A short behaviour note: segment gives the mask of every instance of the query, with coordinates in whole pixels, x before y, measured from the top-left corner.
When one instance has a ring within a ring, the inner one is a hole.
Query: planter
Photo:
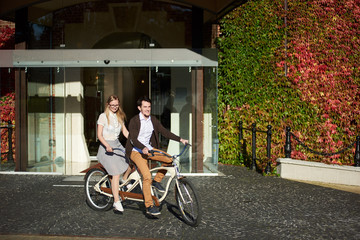
[[[360,167],[344,166],[328,164],[291,159],[292,158],[281,158],[277,159],[278,164],[277,171],[280,175],[283,178],[295,180],[299,180],[319,182],[339,184],[360,186]]]

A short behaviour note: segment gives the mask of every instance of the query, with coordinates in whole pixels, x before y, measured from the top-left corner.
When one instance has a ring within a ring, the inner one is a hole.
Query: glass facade
[[[82,167],[88,165],[89,161],[96,161],[96,155],[99,144],[96,135],[96,122],[99,115],[104,109],[107,98],[110,94],[115,94],[119,97],[122,107],[129,118],[138,113],[136,102],[138,97],[145,94],[150,96],[153,103],[152,114],[158,118],[166,128],[186,139],[193,145],[193,149],[183,156],[179,161],[183,172],[199,172],[196,162],[201,161],[203,165],[203,172],[216,172],[217,166],[217,133],[216,74],[216,67],[210,67],[200,68],[204,74],[202,90],[194,89],[194,81],[200,81],[192,76],[199,68],[185,67],[119,67],[95,68],[91,67],[73,68],[69,67],[31,68],[24,68],[28,85],[27,93],[28,149],[28,158],[27,171],[54,172],[69,174],[80,170],[77,166]],[[161,139],[161,148],[172,154],[179,153],[181,148],[179,143],[165,139]],[[196,137],[199,126],[195,123],[199,110],[202,120],[200,138]],[[201,146],[203,157],[198,159],[197,153],[199,144]],[[197,107],[196,99],[202,101],[202,110]],[[125,144],[126,139],[121,135],[121,141]]]
[[[215,29],[203,20],[214,13],[201,11],[185,4],[175,4],[159,1],[60,1],[55,0],[42,2],[16,11],[16,50],[12,52],[12,66],[8,69],[24,73],[26,83],[26,108],[19,110],[26,122],[26,164],[22,164],[22,170],[30,171],[57,172],[64,174],[77,174],[95,160],[99,143],[96,136],[96,122],[99,115],[104,109],[107,97],[115,93],[119,98],[128,120],[137,113],[136,100],[140,95],[148,95],[152,100],[152,114],[158,118],[165,127],[184,138],[188,138],[193,147],[180,161],[182,172],[217,172],[217,55],[215,49],[211,49]],[[173,155],[180,151],[180,144],[166,139],[161,139],[161,147]],[[7,54],[0,56],[0,64],[2,71],[7,71],[7,66],[1,60],[11,55]],[[126,139],[121,137],[121,141],[125,144]],[[200,19],[201,23],[193,24]]]

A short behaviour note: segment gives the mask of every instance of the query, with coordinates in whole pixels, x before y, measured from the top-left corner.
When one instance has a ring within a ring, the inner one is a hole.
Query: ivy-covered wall
[[[284,10],[284,0],[261,0],[250,1],[236,9],[223,18],[220,23],[221,35],[217,42],[219,51],[219,118],[220,162],[232,164],[248,165],[251,154],[251,132],[245,132],[246,152],[239,157],[240,150],[238,124],[241,119],[245,128],[251,128],[251,123],[256,123],[259,129],[266,131],[267,124],[272,126],[272,137],[271,162],[274,167],[277,158],[284,157],[285,127],[289,126],[297,137],[312,149],[322,152],[335,152],[347,146],[355,140],[355,136],[360,134],[360,122],[359,118],[360,108],[360,70],[359,64],[360,41],[359,36],[360,0],[335,1],[331,0],[304,0],[298,1],[288,0],[288,11]],[[293,142],[292,158],[352,165],[354,158],[354,148],[339,156],[323,157],[311,153]],[[262,170],[267,163],[266,152],[266,135],[258,134],[257,164]],[[285,63],[288,71],[285,76]],[[288,24],[285,28],[285,16]]]

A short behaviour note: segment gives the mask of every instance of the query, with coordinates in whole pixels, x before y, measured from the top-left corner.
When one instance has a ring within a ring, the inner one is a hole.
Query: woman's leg
[[[119,183],[120,175],[116,175],[112,176],[112,178],[111,183],[113,196],[114,198],[114,202],[120,201],[119,200]]]
[[[113,197],[114,197],[114,202],[113,207],[114,207],[116,211],[113,212],[118,213],[122,213],[124,210],[120,200],[119,199],[119,183],[120,175],[114,175],[116,176],[112,176],[112,181],[111,181]]]
[[[131,172],[131,169],[129,165],[128,167],[124,174],[123,175],[122,180],[125,181],[126,181]]]

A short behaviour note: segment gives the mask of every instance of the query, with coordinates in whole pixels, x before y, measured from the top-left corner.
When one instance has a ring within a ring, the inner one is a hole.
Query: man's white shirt
[[[150,144],[150,140],[154,129],[153,126],[150,115],[147,120],[140,111],[140,114],[139,112],[140,123],[140,129],[139,134],[137,140],[150,150],[154,149],[153,148]],[[133,151],[137,151],[140,152],[140,151],[134,148],[133,147]]]

